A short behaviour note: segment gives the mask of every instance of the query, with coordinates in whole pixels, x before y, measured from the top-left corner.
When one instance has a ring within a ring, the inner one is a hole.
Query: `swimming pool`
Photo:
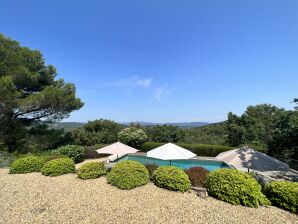
[[[128,154],[116,160],[115,162],[117,162],[125,160],[132,160],[137,161],[145,165],[148,164],[154,164],[160,166],[175,166],[183,169],[187,169],[193,167],[199,166],[211,171],[222,168],[231,168],[225,163],[220,161],[206,160],[197,160],[193,159],[181,160],[163,160],[149,157],[145,156],[135,155]]]

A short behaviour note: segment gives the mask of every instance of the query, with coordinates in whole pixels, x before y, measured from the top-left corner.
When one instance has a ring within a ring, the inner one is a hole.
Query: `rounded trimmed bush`
[[[208,190],[209,194],[221,200],[225,201],[234,205],[242,205],[252,207],[257,207],[261,205],[270,205],[270,201],[266,197],[261,191],[261,187],[256,180],[248,174],[234,169],[230,169],[224,168],[226,169],[220,169],[210,172],[208,176],[206,185]]]
[[[9,173],[14,174],[21,173],[40,172],[41,169],[43,165],[43,163],[41,159],[35,156],[27,156],[16,160],[11,164],[10,168]]]
[[[175,191],[185,192],[186,191],[190,188],[191,184],[189,179],[186,173],[181,169],[176,167],[170,166],[161,166],[156,169],[153,173],[152,178],[156,186],[164,188]]]
[[[128,161],[122,161],[116,164],[108,174],[107,177],[108,184],[109,183],[121,189],[131,189],[140,186],[145,185],[149,180],[149,175],[148,171],[143,164],[139,163],[139,162],[127,160]]]
[[[58,158],[60,159],[55,159],[48,162],[43,166],[41,170],[43,175],[48,176],[57,176],[70,173],[74,173],[75,171],[75,164],[73,160],[69,158]]]
[[[191,182],[192,186],[199,187],[205,187],[205,186],[209,172],[207,169],[197,166],[199,167],[194,167],[184,170],[185,172],[188,176]]]
[[[297,213],[298,211],[298,183],[286,181],[273,181],[271,182],[265,186],[264,191],[265,194],[271,202],[272,204],[290,211],[293,212]]]
[[[103,162],[90,162],[83,165],[79,168],[77,173],[79,178],[84,179],[94,179],[99,177],[106,173],[106,170]]]
[[[60,154],[67,156],[72,159],[75,163],[79,163],[83,161],[84,161],[85,157],[85,151],[84,147],[77,145],[65,145],[67,146],[62,146],[57,149]]]

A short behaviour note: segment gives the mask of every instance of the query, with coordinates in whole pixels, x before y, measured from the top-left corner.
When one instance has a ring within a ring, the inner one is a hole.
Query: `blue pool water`
[[[184,160],[163,160],[144,156],[134,155],[129,154],[119,158],[116,162],[126,160],[132,160],[137,161],[145,165],[146,164],[154,164],[160,166],[175,166],[183,169],[187,169],[193,167],[199,166],[211,171],[222,168],[230,168],[226,163],[218,161],[202,160],[196,160],[192,159]]]

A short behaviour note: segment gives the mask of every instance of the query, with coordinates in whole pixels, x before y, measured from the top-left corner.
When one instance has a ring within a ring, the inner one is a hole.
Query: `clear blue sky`
[[[224,120],[229,110],[240,115],[247,106],[262,103],[269,103],[292,110],[294,105],[290,103],[298,94],[298,0],[255,0],[181,1],[170,0],[130,1],[81,1],[0,0],[0,32],[33,49],[39,49],[43,54],[47,63],[53,64],[58,70],[59,76],[77,85],[77,95],[85,102],[85,106],[79,111],[72,113],[68,121],[84,121],[100,118],[106,118],[118,121],[144,121],[165,122],[198,121],[216,122]]]

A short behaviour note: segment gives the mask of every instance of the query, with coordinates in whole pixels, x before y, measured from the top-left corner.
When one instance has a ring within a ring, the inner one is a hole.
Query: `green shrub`
[[[61,158],[53,160],[52,160],[48,162],[43,166],[41,170],[43,175],[48,176],[57,176],[70,173],[74,173],[75,171],[75,164],[73,160],[69,158]]]
[[[41,159],[35,156],[25,156],[27,157],[20,158],[16,160],[11,164],[9,172],[12,174],[21,173],[40,172],[41,169],[43,165],[43,163]]]
[[[192,186],[201,187],[205,187],[207,176],[209,172],[209,171],[202,167],[198,167],[193,167],[185,170],[185,172],[188,176],[191,182]]]
[[[121,142],[128,145],[132,147],[138,148],[139,147],[147,140],[147,136],[145,132],[141,129],[139,129],[134,127],[130,127],[121,131],[117,134],[118,138],[120,141]]]
[[[79,168],[77,173],[79,178],[84,179],[93,179],[97,178],[106,173],[106,170],[103,162],[90,162],[83,165]]]
[[[199,144],[191,144],[181,143],[177,143],[177,145],[186,149],[187,149],[196,154],[199,156],[209,156],[214,157],[223,152],[233,149],[233,147],[230,147],[221,145],[217,145]],[[139,147],[140,150],[144,152],[147,152],[164,144],[166,143],[150,142],[146,142]]]
[[[219,169],[209,173],[206,184],[209,194],[219,199],[235,205],[241,205],[253,207],[257,207],[261,205],[269,205],[270,201],[266,197],[261,191],[261,187],[255,179],[249,175],[243,172],[237,170],[231,169]]]
[[[116,164],[108,174],[107,177],[108,183],[109,183],[121,189],[130,189],[146,184],[149,180],[149,175],[148,171],[145,167],[145,166],[140,163],[135,161],[131,161],[127,160],[128,161],[122,161]]]
[[[57,149],[60,154],[65,155],[72,159],[75,163],[79,163],[83,161],[84,161],[85,157],[85,152],[84,147],[76,145],[65,145],[67,146],[62,146]]]
[[[152,179],[156,186],[164,188],[175,191],[185,192],[186,191],[190,188],[191,184],[189,179],[186,173],[181,169],[176,167],[170,166],[161,166],[156,169],[153,173]]]
[[[286,181],[274,181],[265,186],[264,191],[265,194],[271,202],[272,204],[290,211],[293,212],[298,212],[298,183]]]

